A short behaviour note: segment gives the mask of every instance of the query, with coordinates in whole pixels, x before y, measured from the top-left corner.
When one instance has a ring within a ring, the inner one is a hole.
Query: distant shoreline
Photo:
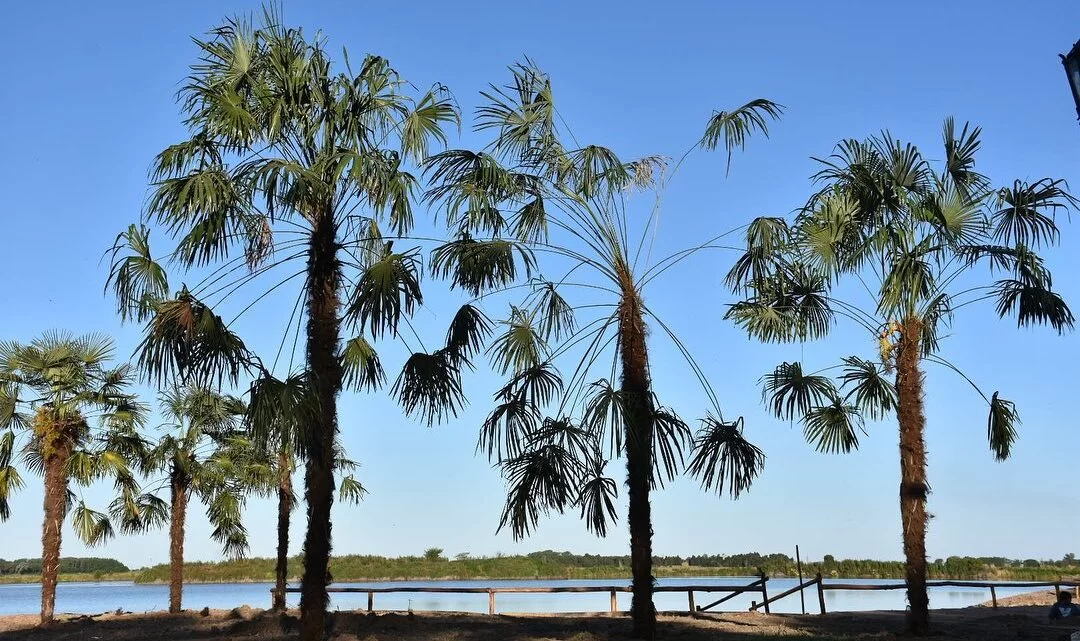
[[[410,576],[348,577],[336,578],[334,582],[339,584],[346,583],[418,582],[513,581],[618,580],[631,581],[630,574],[615,576],[579,576],[574,573],[555,575],[511,576],[461,576],[457,575],[435,576]],[[63,574],[58,577],[59,583],[132,583],[136,585],[159,586],[168,585],[168,579],[136,580],[141,571],[136,570],[123,573],[99,576],[79,574]],[[656,568],[657,578],[673,579],[716,578],[739,578],[757,576],[752,572],[737,573],[717,572],[676,572],[687,568]],[[274,578],[248,577],[231,578],[223,577],[214,579],[208,578],[186,578],[183,585],[262,584],[274,584]],[[27,585],[40,583],[40,575],[0,575],[0,585]],[[943,580],[1016,581],[1015,578],[996,576],[967,577],[934,577]],[[825,577],[839,579],[903,580],[899,577],[861,576]],[[791,579],[796,577],[783,574],[769,575],[769,579]],[[300,583],[301,577],[295,576],[288,579],[288,583],[295,585]],[[699,568],[705,570],[719,568]]]

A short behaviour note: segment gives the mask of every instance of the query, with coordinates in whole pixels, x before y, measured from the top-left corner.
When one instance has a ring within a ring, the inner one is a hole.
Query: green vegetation
[[[62,574],[82,573],[89,574],[109,574],[129,572],[129,568],[115,559],[94,557],[69,557],[60,559],[58,571]],[[0,578],[12,575],[36,575],[34,580],[39,580],[41,571],[41,558],[33,559],[16,559],[11,561],[0,559]]]
[[[335,582],[372,580],[479,579],[628,579],[631,575],[630,556],[577,555],[569,552],[541,551],[526,555],[481,557],[458,554],[453,561],[444,557],[410,556],[394,558],[366,555],[351,555],[331,558],[330,567]],[[1080,575],[1080,564],[1069,555],[1061,561],[1014,560],[998,557],[952,557],[937,560],[928,566],[930,578],[1025,580],[1049,580]],[[772,577],[792,577],[797,575],[796,561],[788,555],[748,553],[735,555],[663,556],[653,557],[654,573],[660,577],[726,576],[752,576],[761,571]],[[275,559],[251,558],[213,563],[187,563],[184,572],[187,582],[273,582],[275,577]],[[822,561],[803,563],[804,577],[820,573],[827,577],[901,579],[904,575],[904,562],[845,559],[841,561],[827,554]],[[166,583],[169,579],[169,566],[164,564],[138,571],[133,579],[139,583]],[[290,559],[290,567],[302,568],[302,556]]]

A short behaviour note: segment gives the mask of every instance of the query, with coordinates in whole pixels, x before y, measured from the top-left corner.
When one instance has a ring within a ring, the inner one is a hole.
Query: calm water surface
[[[94,614],[121,608],[134,613],[167,609],[169,588],[165,585],[140,585],[124,582],[62,583],[58,586],[56,610],[62,613]],[[188,609],[214,608],[227,609],[245,604],[260,608],[270,607],[269,583],[243,583],[239,584],[200,584],[184,586],[184,606]],[[609,608],[609,593],[600,592],[580,594],[497,594],[498,612],[560,612],[605,611]],[[438,610],[487,612],[487,594],[375,594],[376,610]],[[594,586],[621,585],[619,581],[609,580],[535,580],[435,581],[343,583],[336,586],[381,588],[415,586],[445,587]],[[886,591],[826,591],[826,604],[830,611],[905,609],[904,590]],[[25,614],[38,612],[40,605],[40,584],[35,584],[0,585],[0,614]],[[990,597],[988,589],[940,587],[930,589],[931,608],[960,608],[987,601]],[[755,578],[726,577],[660,578],[659,585],[745,585]],[[366,594],[331,594],[331,608],[345,610],[366,608]],[[654,599],[659,610],[685,610],[688,606],[686,593],[657,593]],[[719,608],[728,611],[745,611],[753,600],[760,600],[760,593],[750,593],[734,597]],[[798,593],[770,605],[774,612],[800,612]],[[777,594],[796,585],[796,579],[775,578],[768,581],[769,594]],[[721,597],[725,593],[695,593],[696,604],[705,605]],[[817,603],[816,587],[806,590],[807,611],[816,613]],[[1001,597],[1027,592],[1032,588],[999,588],[996,593]],[[880,584],[897,582],[893,580],[844,579],[846,583]],[[620,609],[629,610],[630,593],[619,593],[617,598]],[[298,606],[299,594],[289,594],[289,607]]]

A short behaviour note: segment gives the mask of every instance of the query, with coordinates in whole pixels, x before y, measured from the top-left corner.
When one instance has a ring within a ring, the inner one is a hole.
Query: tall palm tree
[[[426,165],[433,184],[427,200],[445,210],[447,225],[458,228],[458,237],[432,251],[431,270],[480,300],[501,292],[526,288],[525,300],[514,305],[488,350],[495,370],[509,377],[481,431],[478,448],[500,464],[510,487],[500,523],[519,538],[531,532],[543,513],[577,507],[591,530],[603,537],[614,514],[615,481],[603,475],[607,457],[626,456],[633,582],[633,629],[637,638],[654,638],[654,626],[650,490],[679,473],[684,451],[693,450],[689,468],[706,486],[737,495],[746,489],[763,464],[762,453],[742,437],[741,421],[723,421],[717,399],[690,353],[668,325],[645,304],[646,286],[667,270],[700,250],[719,247],[716,240],[652,261],[648,251],[660,210],[636,219],[628,197],[635,189],[658,189],[658,179],[674,172],[660,156],[625,163],[606,147],[563,142],[569,132],[559,124],[550,79],[530,63],[513,66],[511,83],[483,92],[484,104],[477,109],[476,130],[494,134],[482,151],[451,150],[433,156]],[[661,405],[653,391],[647,337],[649,324],[660,328],[702,383],[713,405],[696,438],[674,411]],[[729,154],[754,132],[767,133],[767,120],[779,117],[782,108],[766,100],[755,100],[735,110],[714,112],[694,149],[725,147]],[[478,348],[496,328],[477,307],[463,308],[447,336],[447,344]],[[568,380],[558,371],[558,363],[567,361],[573,368]],[[454,331],[459,325],[482,330],[470,333]],[[607,378],[594,379],[599,367]]]
[[[999,318],[1015,314],[1019,326],[1047,323],[1060,334],[1074,325],[1073,313],[1052,286],[1051,274],[1035,251],[1058,240],[1055,214],[1076,204],[1059,180],[1045,179],[992,190],[990,179],[975,171],[975,157],[981,145],[979,128],[966,125],[959,131],[950,117],[943,126],[943,160],[937,169],[913,145],[900,142],[886,132],[863,141],[844,140],[814,178],[822,184],[790,226],[782,219],[759,218],[747,230],[747,250],[728,274],[728,282],[748,298],[729,309],[728,316],[763,341],[788,341],[824,337],[837,316],[851,320],[867,332],[879,350],[874,358],[847,357],[839,366],[839,385],[822,372],[805,374],[800,363],[784,363],[762,380],[773,411],[780,419],[802,419],[806,438],[823,451],[846,452],[857,448],[865,416],[877,420],[895,412],[899,427],[901,481],[900,500],[909,605],[908,628],[921,635],[929,628],[925,546],[927,494],[923,363],[943,366],[975,384],[940,354],[942,331],[958,309],[992,300]],[[990,396],[975,388],[988,405],[987,438],[997,460],[1007,459],[1018,433],[1019,417],[1013,403],[994,393]],[[1001,277],[977,286],[970,283],[997,274]],[[851,288],[840,288],[845,276],[853,280]],[[844,298],[853,290],[865,298]]]
[[[125,532],[138,531],[162,521],[166,507],[158,498],[141,492],[129,465],[143,453],[145,445],[137,432],[145,420],[145,407],[128,391],[133,382],[133,370],[127,363],[110,367],[114,349],[111,339],[98,335],[75,336],[55,331],[27,343],[0,342],[0,522],[10,517],[9,497],[25,484],[15,462],[21,459],[24,469],[44,477],[41,624],[53,622],[61,547],[63,523],[68,514],[77,536],[89,545],[99,545],[114,535],[113,520]],[[70,487],[83,487],[111,478],[120,494],[105,513],[90,508]]]
[[[159,485],[168,487],[169,499],[170,589],[169,612],[181,612],[182,602],[186,516],[192,495],[206,505],[206,514],[213,528],[212,537],[221,544],[225,555],[236,558],[247,551],[247,533],[241,519],[244,499],[254,481],[266,476],[265,466],[252,455],[252,448],[239,431],[240,421],[246,409],[239,399],[197,386],[175,386],[161,394],[161,410],[167,431],[148,452],[141,466],[144,473],[149,475],[165,473]]]
[[[281,381],[265,370],[254,382],[250,390],[249,410],[246,418],[248,431],[259,448],[265,452],[271,462],[273,487],[268,489],[277,495],[277,539],[275,573],[275,589],[272,600],[273,610],[284,610],[286,606],[286,590],[288,578],[288,554],[291,513],[296,503],[292,481],[299,452],[303,454],[305,439],[304,432],[313,420],[314,402],[308,376],[292,375]],[[341,477],[337,480],[338,502],[357,505],[368,492],[354,476],[353,471],[358,467],[355,462],[344,457],[339,443],[339,452],[333,466]],[[352,358],[344,361],[346,380],[350,379]]]
[[[399,326],[423,303],[418,250],[400,248],[413,226],[412,198],[419,184],[408,168],[426,157],[431,145],[446,142],[443,126],[459,121],[451,98],[440,84],[415,98],[385,58],[369,55],[357,66],[332,61],[323,37],[307,38],[301,29],[285,27],[269,10],[258,25],[232,19],[195,42],[201,54],[179,96],[190,137],[160,152],[152,167],[153,184],[145,219],[160,226],[178,242],[170,257],[186,268],[210,272],[197,285],[170,293],[163,269],[149,257],[148,226],[131,227],[117,244],[132,253],[115,261],[110,277],[122,316],[148,322],[138,364],[155,380],[169,380],[178,374],[197,380],[237,380],[253,361],[239,338],[214,310],[224,300],[234,300],[255,289],[236,316],[297,277],[301,283],[294,312],[286,325],[282,343],[307,320],[303,356],[317,402],[316,416],[305,434],[305,493],[308,521],[301,603],[303,640],[321,640],[324,633],[331,532],[338,395],[343,388],[343,364],[354,342],[364,345],[368,360],[378,358],[367,340],[399,336]],[[393,393],[406,400],[406,411],[433,422],[455,412],[464,402],[456,363],[445,350],[412,355]],[[343,347],[342,331],[358,333]]]

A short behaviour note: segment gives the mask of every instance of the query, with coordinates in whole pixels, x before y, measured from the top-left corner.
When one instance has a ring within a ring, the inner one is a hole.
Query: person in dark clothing
[[[1051,621],[1068,618],[1080,618],[1080,606],[1072,603],[1072,593],[1063,590],[1059,592],[1057,602],[1051,606],[1049,617]]]

